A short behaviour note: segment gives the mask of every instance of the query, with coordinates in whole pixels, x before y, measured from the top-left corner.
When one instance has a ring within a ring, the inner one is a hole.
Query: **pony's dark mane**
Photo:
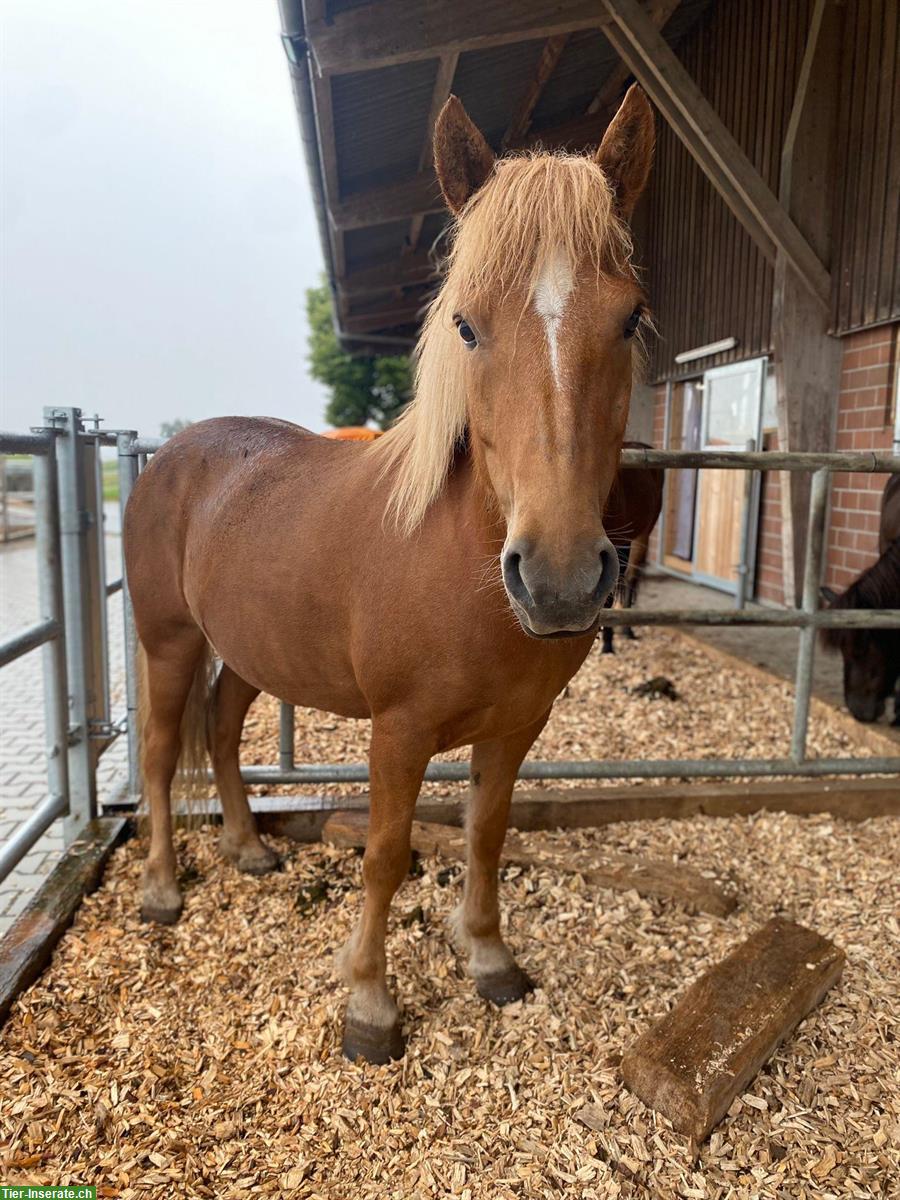
[[[860,575],[844,592],[833,600],[829,607],[836,610],[857,609],[891,609],[900,606],[900,538],[895,538],[877,561]],[[829,648],[842,649],[853,639],[859,636],[863,631],[853,629],[827,628],[822,630],[823,644]]]

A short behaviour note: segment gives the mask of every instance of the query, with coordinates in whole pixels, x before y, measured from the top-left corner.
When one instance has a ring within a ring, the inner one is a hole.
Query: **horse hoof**
[[[260,876],[267,874],[277,869],[281,863],[278,855],[261,841],[230,848],[224,838],[218,843],[221,854],[239,870],[244,873]]]
[[[480,996],[499,1008],[520,1000],[535,989],[535,982],[523,971],[514,964],[502,972],[480,977],[476,981],[477,992]]]
[[[613,646],[603,645],[601,649],[601,654],[611,654],[615,653]]]
[[[353,1062],[360,1058],[374,1065],[379,1065],[402,1058],[405,1050],[405,1042],[398,1021],[387,1027],[377,1026],[356,1021],[348,1017],[345,1022],[342,1050],[345,1057]]]
[[[170,926],[176,924],[181,916],[182,908],[182,903],[179,899],[178,905],[173,906],[143,901],[140,912],[140,917],[143,922]]]

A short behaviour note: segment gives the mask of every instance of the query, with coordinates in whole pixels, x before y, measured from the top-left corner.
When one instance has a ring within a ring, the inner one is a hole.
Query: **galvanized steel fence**
[[[140,792],[137,643],[127,586],[122,578],[106,582],[101,447],[115,447],[118,461],[119,504],[122,515],[138,475],[162,439],[141,438],[135,430],[105,431],[75,408],[47,408],[42,426],[27,434],[0,434],[0,453],[33,455],[40,619],[0,642],[0,667],[41,647],[46,725],[47,796],[0,849],[0,880],[4,879],[53,822],[62,816],[66,843],[74,841],[97,812],[97,761],[118,736],[127,737],[128,769],[115,798],[117,805],[136,803]],[[818,453],[627,450],[621,455],[624,466],[759,471],[811,471],[812,482],[802,600],[800,609],[706,610],[611,610],[604,614],[604,625],[747,626],[794,627],[800,631],[790,757],[775,759],[702,759],[524,762],[519,774],[522,779],[573,779],[864,775],[900,772],[900,757],[808,758],[806,750],[816,633],[821,627],[900,628],[900,610],[819,610],[818,594],[824,562],[830,476],[833,471],[900,473],[900,457],[872,452]],[[294,710],[281,705],[279,764],[243,768],[242,777],[251,784],[301,784],[369,781],[366,764],[296,764],[294,756]],[[110,698],[107,599],[122,588],[126,691],[124,712],[114,720]],[[431,763],[426,780],[465,780],[468,776],[468,763]]]

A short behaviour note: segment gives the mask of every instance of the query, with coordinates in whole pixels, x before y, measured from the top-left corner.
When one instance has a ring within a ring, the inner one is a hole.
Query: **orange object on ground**
[[[332,429],[325,432],[323,436],[331,439],[361,441],[370,441],[380,437],[383,431],[365,427],[349,426]]]

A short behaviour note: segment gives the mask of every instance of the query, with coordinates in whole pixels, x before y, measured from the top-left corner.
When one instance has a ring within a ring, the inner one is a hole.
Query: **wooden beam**
[[[323,74],[361,71],[411,61],[596,28],[599,23],[597,0],[569,0],[565,3],[529,0],[456,0],[452,5],[443,0],[381,0],[377,3],[335,14],[330,23],[322,19],[307,21],[307,35],[318,70]]]
[[[336,229],[345,230],[405,219],[419,213],[426,214],[445,211],[445,204],[433,169],[430,165],[415,175],[390,185],[363,190],[347,195],[341,203],[329,204],[329,215]],[[608,121],[605,113],[579,117],[547,129],[529,134],[510,149],[533,149],[540,145],[550,152],[561,149],[578,149],[599,143]]]
[[[780,250],[804,284],[823,307],[828,307],[831,290],[830,276],[822,262],[689,75],[637,0],[600,0],[609,19],[603,26],[603,32],[720,194],[771,262]]]
[[[612,117],[611,109],[619,98],[621,92],[631,73],[627,65],[621,61],[612,71],[602,87],[586,110],[587,114],[604,113]],[[661,30],[665,25],[672,14],[679,6],[681,0],[651,0],[647,7],[647,14],[654,27]]]
[[[844,6],[833,0],[816,0],[781,158],[779,200],[824,262],[831,262],[836,136],[839,96],[833,81],[839,77]],[[834,446],[842,355],[840,339],[829,335],[830,313],[813,300],[784,253],[779,250],[775,265],[772,321],[779,441],[779,450],[830,450]],[[803,473],[793,473],[783,479],[781,491],[784,599],[787,604],[799,603],[802,591],[811,478]]]
[[[621,1071],[624,1084],[649,1106],[662,1113],[679,1132],[689,1135],[697,1143],[703,1141],[777,1048],[840,978],[845,962],[844,952],[818,933],[781,918],[774,918],[693,983],[674,1007],[645,1032],[622,1058]]]
[[[109,817],[92,819],[77,841],[69,846],[27,907],[15,920],[0,942],[0,1025],[4,1021],[17,995],[35,980],[49,961],[55,945],[71,922],[84,897],[98,887],[106,863],[113,850],[127,835],[128,823],[123,817]]]
[[[610,851],[599,853],[561,853],[548,849],[529,850],[515,834],[508,834],[500,857],[503,862],[534,869],[549,869],[578,873],[588,884],[620,891],[634,890],[641,894],[673,900],[693,910],[726,917],[737,906],[734,894],[693,869],[667,861],[646,859],[631,855]],[[439,854],[452,860],[466,861],[466,835],[452,826],[412,821],[411,847],[424,855]],[[351,810],[336,813],[327,820],[322,831],[322,840],[343,846],[365,847],[369,814]]]
[[[429,167],[416,175],[394,184],[349,194],[343,201],[329,205],[329,214],[334,227],[339,230],[353,229],[405,219],[417,213],[441,212],[446,207],[433,169]]]
[[[360,297],[403,287],[426,283],[439,277],[439,269],[427,253],[419,251],[400,258],[393,258],[389,262],[351,271],[337,282],[340,290],[346,298]]]
[[[373,333],[400,325],[415,323],[421,319],[423,305],[421,301],[402,305],[397,303],[366,313],[351,314],[341,318],[341,329],[348,334],[355,335]]]
[[[460,53],[455,51],[441,57],[438,65],[426,127],[426,131],[418,163],[419,172],[426,169],[433,163],[433,140],[434,128],[439,114],[450,95]],[[408,244],[403,253],[412,254],[417,248],[426,213],[420,211],[412,217],[407,239]]]
[[[532,115],[543,91],[558,63],[568,41],[569,33],[564,33],[548,38],[543,47],[533,74],[520,98],[501,141],[501,150],[505,150],[521,141],[530,127]]]
[[[312,93],[319,158],[321,166],[326,208],[330,210],[338,201],[340,193],[332,101],[331,82],[311,67],[309,74]],[[334,272],[338,279],[345,271],[344,237],[341,229],[332,223],[329,229],[329,236]],[[305,0],[304,4],[307,20],[316,21],[323,20],[325,15],[325,0]]]

